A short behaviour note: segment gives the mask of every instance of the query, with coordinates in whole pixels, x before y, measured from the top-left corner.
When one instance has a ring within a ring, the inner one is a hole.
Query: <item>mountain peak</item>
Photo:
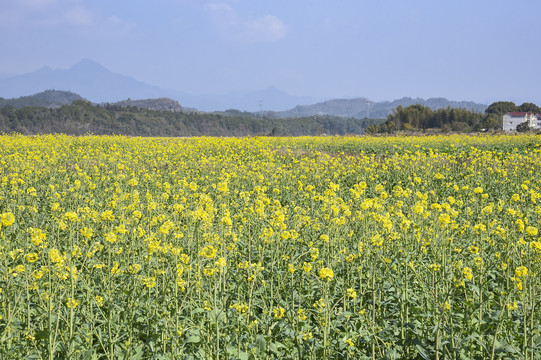
[[[270,86],[260,91],[270,92],[279,93],[284,93],[285,95],[285,92],[281,90],[274,86]]]
[[[34,73],[40,74],[51,73],[53,71],[51,67],[45,66],[42,67],[36,70],[35,71]]]
[[[19,98],[3,99],[0,103],[0,107],[9,105],[15,108],[20,108],[28,106],[39,106],[51,108],[55,108],[64,105],[69,105],[75,100],[86,100],[79,95],[69,91],[55,90],[46,90],[33,95],[18,97]]]
[[[98,63],[89,59],[85,58],[80,61],[69,68],[69,70],[81,71],[88,72],[102,72],[107,71],[108,73],[108,70]]]

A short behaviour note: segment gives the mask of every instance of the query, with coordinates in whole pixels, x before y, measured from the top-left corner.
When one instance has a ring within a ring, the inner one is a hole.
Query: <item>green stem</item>
[[[375,360],[376,358],[376,352],[375,335],[375,331],[376,309],[376,298],[375,277],[375,266],[373,263],[372,268],[372,320],[371,324],[372,330],[372,334],[373,338],[371,346],[372,354],[372,359]]]

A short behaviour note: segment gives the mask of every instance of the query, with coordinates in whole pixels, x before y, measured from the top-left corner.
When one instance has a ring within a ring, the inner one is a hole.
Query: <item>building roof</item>
[[[522,117],[528,115],[532,115],[532,113],[530,112],[509,112],[508,114],[514,117]]]

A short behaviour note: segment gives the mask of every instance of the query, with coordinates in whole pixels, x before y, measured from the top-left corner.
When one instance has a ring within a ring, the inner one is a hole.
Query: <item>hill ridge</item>
[[[38,93],[31,95],[8,99],[0,98],[0,107],[9,106],[16,108],[21,108],[31,106],[40,106],[49,108],[53,108],[71,104],[74,100],[87,100],[75,93],[70,91],[49,89]]]
[[[389,115],[399,106],[405,107],[418,104],[429,107],[433,110],[450,107],[451,108],[462,108],[476,112],[483,113],[488,106],[469,101],[459,101],[449,100],[441,97],[428,99],[405,97],[391,101],[374,102],[365,97],[357,97],[359,98],[341,99],[333,99],[309,105],[299,105],[289,110],[280,112],[276,112],[275,116],[280,117],[298,117],[318,115],[329,115],[345,117],[351,117],[359,119],[366,118],[385,118]]]

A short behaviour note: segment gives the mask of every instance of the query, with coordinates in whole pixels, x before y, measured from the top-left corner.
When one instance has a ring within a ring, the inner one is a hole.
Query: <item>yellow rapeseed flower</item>
[[[69,308],[73,309],[77,307],[79,304],[80,303],[76,300],[71,298],[68,298],[68,301],[66,302],[66,306]]]
[[[221,270],[225,267],[227,263],[225,258],[224,257],[220,257],[215,263],[215,267],[216,266]]]
[[[212,259],[216,257],[217,250],[214,246],[210,245],[207,245],[200,250],[199,253],[200,256],[203,256],[209,259]]]
[[[528,276],[528,268],[524,266],[520,266],[515,269],[515,275],[517,278],[521,278],[525,276]]]
[[[113,243],[117,241],[117,235],[113,232],[108,232],[105,237],[105,241],[106,241],[112,244]]]
[[[13,225],[15,221],[15,219],[14,215],[10,212],[8,212],[0,214],[0,229],[3,225],[3,227],[7,227]]]
[[[319,272],[319,277],[322,279],[330,280],[334,277],[334,273],[332,269],[331,268],[323,267],[325,268],[321,268]]]
[[[39,256],[37,253],[30,253],[26,255],[25,258],[27,262],[32,263],[36,262],[38,260]]]
[[[538,234],[538,230],[537,227],[532,226],[528,226],[527,228],[526,226],[526,234],[530,236],[536,236]]]
[[[471,281],[473,278],[473,272],[471,268],[467,267],[466,266],[463,270],[463,275],[466,280]]]
[[[273,309],[274,318],[276,319],[280,319],[284,317],[285,313],[285,309],[282,307],[277,307]]]

